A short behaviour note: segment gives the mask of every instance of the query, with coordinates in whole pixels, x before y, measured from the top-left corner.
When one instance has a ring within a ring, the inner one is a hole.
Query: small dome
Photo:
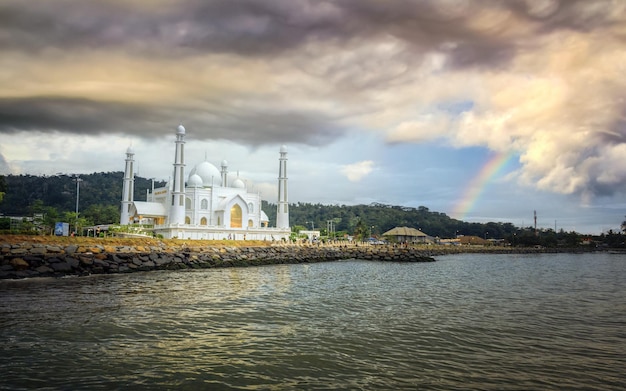
[[[201,187],[203,186],[203,182],[201,177],[197,174],[193,174],[192,176],[191,174],[188,180],[188,186],[196,188]]]
[[[130,145],[127,149],[126,154],[134,154],[134,150]]]
[[[185,134],[186,131],[184,126],[182,124],[177,127],[177,134]]]
[[[231,187],[241,189],[245,189],[246,187],[245,182],[239,178],[237,178],[232,182]]]
[[[223,167],[227,167],[228,163],[226,160],[222,160],[221,165]]]
[[[285,145],[282,145],[280,149],[281,154],[282,153],[286,153],[287,151],[287,149]]]
[[[201,179],[204,186],[220,186],[221,182],[221,175],[218,169],[213,165],[206,161],[197,165],[190,171],[190,175],[189,180],[196,173]]]

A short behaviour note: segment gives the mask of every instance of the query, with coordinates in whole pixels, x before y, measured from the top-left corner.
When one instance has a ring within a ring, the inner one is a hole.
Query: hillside
[[[405,226],[419,229],[431,236],[452,237],[458,234],[494,238],[501,238],[511,235],[516,229],[511,223],[469,223],[453,219],[443,213],[431,211],[426,206],[412,207],[396,206],[380,204],[360,205],[328,205],[304,203],[290,203],[290,225],[305,229],[331,230],[335,232],[353,234],[357,231],[364,236],[378,236],[395,226]],[[74,212],[76,207],[76,178],[70,174],[60,174],[53,176],[11,175],[5,176],[6,192],[0,206],[0,214],[7,216],[32,216],[34,212],[62,216],[66,212]],[[119,218],[119,207],[122,190],[123,172],[103,172],[80,176],[79,210],[81,217],[86,219],[87,224],[99,224],[116,223]],[[152,187],[152,181],[146,178],[135,177],[135,200],[145,200],[146,191]],[[276,207],[274,203],[263,201],[263,208],[270,220],[270,226],[275,222]],[[163,186],[165,182],[157,181],[154,186]]]

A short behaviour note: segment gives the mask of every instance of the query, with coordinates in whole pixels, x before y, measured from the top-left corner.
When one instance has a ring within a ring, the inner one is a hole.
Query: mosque
[[[163,187],[148,190],[146,201],[134,201],[134,152],[131,147],[127,148],[120,221],[120,225],[139,224],[153,225],[154,234],[159,234],[166,238],[217,240],[227,239],[242,240],[287,240],[290,234],[287,192],[287,151],[283,145],[280,149],[278,182],[277,217],[276,227],[269,227],[269,218],[261,208],[261,198],[259,193],[250,192],[245,182],[238,177],[229,179],[227,161],[222,161],[220,170],[206,160],[198,164],[191,170],[185,184],[185,160],[184,150],[186,129],[180,124],[176,131],[173,179]]]

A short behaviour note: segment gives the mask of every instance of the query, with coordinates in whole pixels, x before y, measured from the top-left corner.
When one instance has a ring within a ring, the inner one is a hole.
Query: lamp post
[[[334,240],[334,221],[332,220],[327,220],[327,226],[328,234],[329,238],[333,238]]]
[[[77,185],[76,192],[76,211],[75,209],[76,214],[75,229],[76,235],[78,235],[78,226],[79,206],[79,201],[80,183],[82,180],[77,173],[75,176],[75,180]]]

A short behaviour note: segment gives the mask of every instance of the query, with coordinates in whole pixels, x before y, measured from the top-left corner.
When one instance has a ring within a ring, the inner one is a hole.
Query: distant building
[[[321,231],[317,230],[302,230],[298,232],[301,235],[306,235],[307,239],[307,240],[312,241],[317,240],[319,239],[321,235]]]
[[[489,241],[478,236],[459,236],[460,243],[463,245],[486,245],[490,243]]]
[[[421,231],[417,229],[408,227],[396,227],[382,234],[383,236],[388,238],[392,238],[399,243],[426,243],[431,241],[429,236]]]
[[[173,180],[164,186],[148,192],[146,201],[138,201],[134,199],[134,151],[129,147],[126,152],[126,160],[120,220],[121,225],[138,224],[153,225],[153,232],[167,238],[218,240],[225,239],[245,240],[275,240],[288,239],[290,235],[286,172],[287,152],[284,146],[280,149],[278,185],[277,227],[270,229],[268,215],[262,210],[260,194],[248,191],[246,183],[240,177],[229,178],[227,162],[222,160],[220,170],[207,161],[201,162],[192,168],[185,183],[184,139],[186,131],[181,124],[176,130]]]

